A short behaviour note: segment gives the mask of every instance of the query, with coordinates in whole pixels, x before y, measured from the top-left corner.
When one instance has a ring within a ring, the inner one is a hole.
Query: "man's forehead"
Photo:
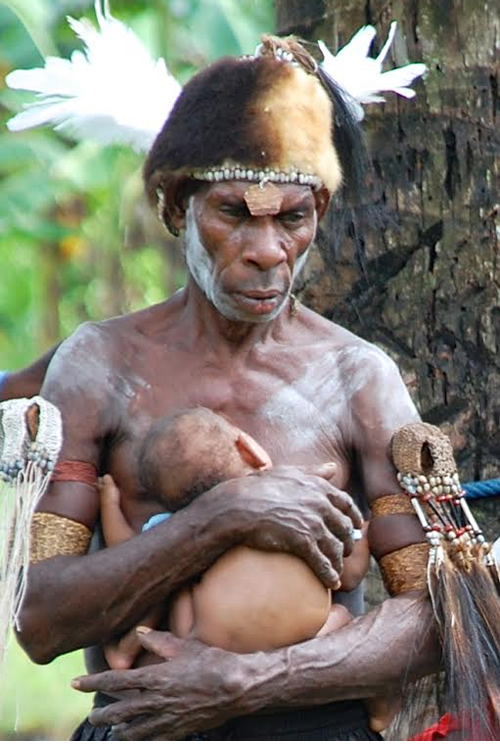
[[[252,183],[242,180],[233,180],[211,184],[207,193],[213,200],[228,200],[245,203],[250,213],[255,216],[270,215],[275,215],[297,203],[314,201],[312,189],[308,185],[286,184],[278,184],[274,182],[264,181],[257,183]]]

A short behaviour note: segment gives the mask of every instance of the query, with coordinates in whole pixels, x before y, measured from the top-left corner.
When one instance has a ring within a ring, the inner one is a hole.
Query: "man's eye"
[[[244,206],[227,205],[222,205],[220,211],[225,215],[238,218],[243,218],[249,215],[248,209]]]
[[[283,223],[296,224],[300,222],[304,219],[304,213],[297,211],[291,211],[289,212],[281,213],[279,217]]]

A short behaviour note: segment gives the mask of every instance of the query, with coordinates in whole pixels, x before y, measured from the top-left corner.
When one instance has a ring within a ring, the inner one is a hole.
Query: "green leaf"
[[[58,54],[51,35],[51,26],[55,15],[54,10],[54,3],[49,0],[4,0],[4,4],[17,16],[28,32],[41,55],[45,56]]]

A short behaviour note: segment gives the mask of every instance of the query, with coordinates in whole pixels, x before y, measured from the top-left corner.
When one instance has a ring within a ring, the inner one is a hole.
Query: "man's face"
[[[199,287],[222,315],[229,319],[244,322],[266,322],[276,317],[286,304],[294,281],[304,264],[307,251],[315,235],[318,220],[317,197],[310,187],[290,184],[277,186],[281,196],[281,203],[277,212],[252,215],[245,199],[249,186],[248,182],[232,181],[211,184],[191,197],[186,216],[186,261],[191,274]]]

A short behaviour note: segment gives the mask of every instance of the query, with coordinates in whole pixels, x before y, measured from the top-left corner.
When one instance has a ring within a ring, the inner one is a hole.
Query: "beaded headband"
[[[310,186],[314,189],[318,189],[322,184],[321,178],[313,174],[304,174],[295,169],[288,171],[276,171],[270,168],[260,169],[247,168],[242,165],[238,165],[234,167],[212,168],[193,172],[191,176],[195,179],[203,181],[216,182],[234,180],[239,180],[262,183],[271,182],[284,184],[291,183],[301,184]]]

